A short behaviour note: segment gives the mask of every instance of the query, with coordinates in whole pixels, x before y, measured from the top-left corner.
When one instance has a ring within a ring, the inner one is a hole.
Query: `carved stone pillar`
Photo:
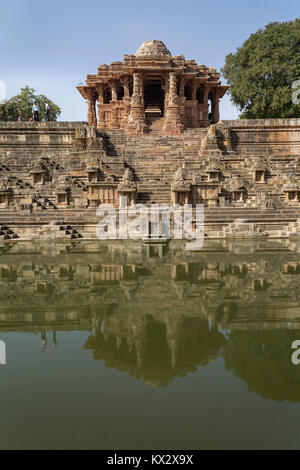
[[[96,85],[98,94],[98,127],[101,128],[105,128],[105,122],[103,114],[104,94],[104,87],[102,83]]]
[[[133,73],[133,93],[131,99],[131,107],[130,112],[126,129],[128,134],[135,135],[144,133],[147,131],[147,127],[145,123],[144,102],[142,81],[143,79],[141,73]]]
[[[219,98],[218,93],[216,89],[213,89],[212,91],[211,106],[212,118],[212,122],[213,124],[218,123],[220,119],[219,106]]]
[[[113,101],[117,100],[117,84],[116,80],[112,80],[110,83],[111,88],[111,92],[112,100]]]
[[[195,101],[196,101],[197,85],[198,84],[194,81],[193,80],[192,87],[192,100]]]
[[[96,110],[95,106],[96,100],[96,94],[94,89],[93,88],[89,88],[86,90],[88,105],[88,117],[87,115],[88,120],[88,124],[92,126],[96,126],[97,124]]]
[[[111,90],[110,114],[110,121],[109,128],[111,129],[115,129],[119,127],[117,119],[117,102],[116,104],[117,98],[117,80],[111,80],[109,83]]]
[[[180,77],[180,83],[179,94],[180,98],[184,97],[184,88],[185,82],[183,77]]]
[[[95,86],[97,87],[98,95],[98,103],[102,105],[104,102],[104,87],[102,83],[99,83]]]
[[[125,76],[123,80],[124,92],[124,98],[129,98],[130,95],[129,90],[129,76]]]
[[[176,73],[172,72],[169,75],[169,87],[168,100],[168,104],[166,112],[166,116],[163,129],[165,134],[178,134],[183,132],[184,126],[182,125],[179,110],[179,101],[177,93],[177,78]]]
[[[208,115],[208,108],[209,110],[208,99],[209,95],[210,87],[211,86],[206,83],[205,82],[204,87],[203,106],[205,107],[203,110],[203,114],[201,124],[202,126],[206,126],[209,124]]]

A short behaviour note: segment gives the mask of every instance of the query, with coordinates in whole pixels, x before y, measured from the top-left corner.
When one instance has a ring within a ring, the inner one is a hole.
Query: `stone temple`
[[[153,130],[161,129],[162,133],[171,134],[177,134],[183,132],[184,128],[192,128],[207,127],[210,121],[216,124],[219,120],[219,100],[225,93],[229,87],[220,85],[220,76],[213,67],[200,66],[193,60],[185,60],[183,55],[172,57],[170,52],[162,41],[155,40],[144,42],[134,55],[125,55],[123,62],[112,62],[110,66],[106,65],[99,65],[97,75],[87,75],[86,86],[77,86],[79,91],[88,103],[88,124],[103,129],[125,129],[127,134],[132,135],[144,133]],[[211,118],[209,121],[209,105],[211,110]],[[98,114],[96,110],[96,102],[98,102]]]
[[[98,205],[108,203],[118,208],[121,196],[126,196],[129,204],[142,203],[148,206],[155,204],[203,204],[205,208],[205,237],[210,238],[287,238],[300,236],[300,119],[237,120],[229,121],[219,120],[219,101],[228,88],[220,84],[220,76],[215,70],[180,56],[173,57],[162,41],[146,41],[134,55],[125,55],[124,61],[100,66],[96,75],[88,75],[86,85],[77,88],[88,103],[88,122],[0,122],[0,240],[35,239],[96,238],[96,227],[99,221],[96,212]]]

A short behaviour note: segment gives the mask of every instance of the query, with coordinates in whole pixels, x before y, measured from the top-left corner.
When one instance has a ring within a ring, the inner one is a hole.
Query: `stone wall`
[[[260,119],[254,120],[225,120],[218,123],[222,127],[228,127],[236,135],[237,141],[237,149],[246,153],[261,154],[271,156],[275,154],[290,155],[300,155],[300,119]]]

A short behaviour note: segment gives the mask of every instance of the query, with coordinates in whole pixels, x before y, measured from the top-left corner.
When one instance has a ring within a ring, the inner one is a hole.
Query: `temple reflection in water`
[[[59,332],[75,330],[91,331],[85,344],[77,345],[89,351],[94,359],[103,361],[107,367],[126,372],[152,386],[165,386],[177,377],[182,377],[222,357],[226,368],[246,383],[250,389],[265,398],[300,402],[300,368],[291,364],[291,343],[300,337],[300,255],[300,241],[274,240],[254,242],[207,241],[202,252],[188,252],[178,243],[161,244],[82,242],[36,244],[32,242],[5,244],[1,247],[0,266],[0,332],[17,331],[37,333],[46,352],[50,345],[59,346]]]

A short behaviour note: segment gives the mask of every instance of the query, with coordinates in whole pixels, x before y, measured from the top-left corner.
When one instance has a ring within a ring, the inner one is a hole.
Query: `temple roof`
[[[158,40],[151,40],[143,42],[143,43],[137,51],[135,55],[138,57],[145,56],[171,56],[170,52],[162,41]]]

